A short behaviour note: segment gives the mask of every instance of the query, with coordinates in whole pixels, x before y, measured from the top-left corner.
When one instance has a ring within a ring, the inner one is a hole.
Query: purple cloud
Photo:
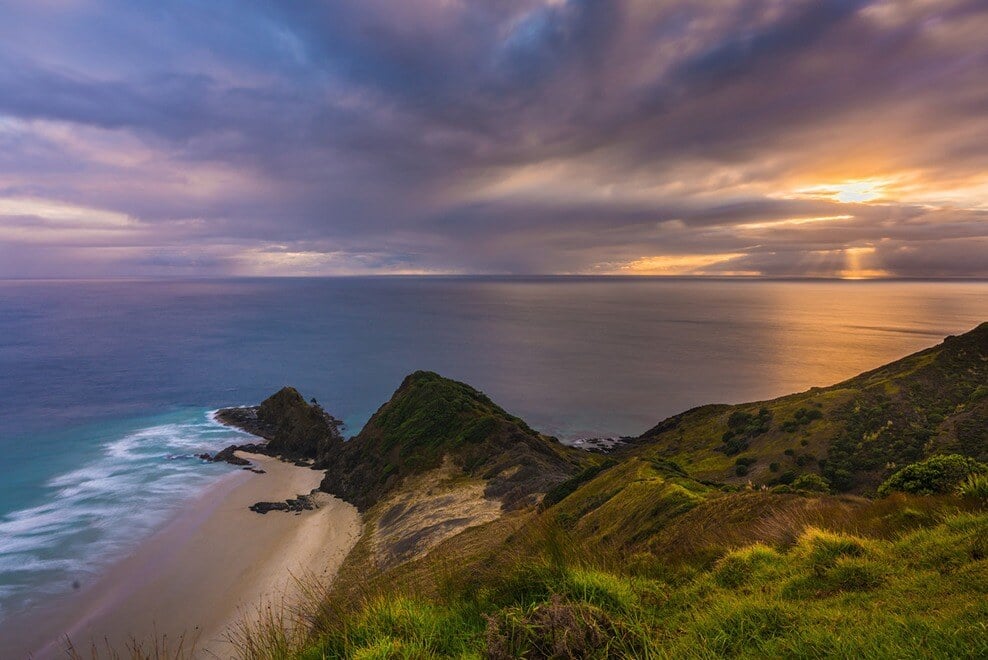
[[[631,272],[785,275],[987,276],[988,109],[988,8],[973,0],[930,2],[735,0],[719,3],[570,0],[293,2],[135,3],[80,0],[56,3],[10,2],[0,8],[0,276],[47,276],[389,273],[412,272],[570,273]]]

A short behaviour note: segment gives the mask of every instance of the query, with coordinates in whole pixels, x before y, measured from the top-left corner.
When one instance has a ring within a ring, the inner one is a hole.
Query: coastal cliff
[[[535,431],[473,388],[430,372],[411,373],[356,437],[343,442],[329,416],[292,390],[283,390],[255,410],[236,413],[270,437],[266,450],[292,452],[326,473],[319,487],[360,506],[363,530],[326,598],[313,603],[314,632],[297,637],[282,657],[773,657],[798,655],[975,657],[988,654],[982,626],[988,581],[988,475],[985,416],[988,397],[988,323],[970,332],[834,386],[751,404],[703,406],[668,419],[606,456],[569,448]],[[280,633],[262,628],[250,643],[260,646]],[[879,497],[833,494],[844,489]]]

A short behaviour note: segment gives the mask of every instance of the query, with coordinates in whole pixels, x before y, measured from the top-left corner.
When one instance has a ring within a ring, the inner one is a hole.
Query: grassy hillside
[[[833,386],[751,404],[704,406],[665,420],[639,438],[637,452],[644,458],[671,460],[695,477],[735,484],[789,484],[801,473],[822,474],[836,492],[869,493],[896,468],[937,453],[956,452],[984,461],[988,456],[988,322],[963,335],[946,339],[943,343]]]
[[[274,618],[240,636],[246,658],[460,658],[985,657],[988,653],[988,467],[967,457],[984,458],[988,323],[967,334],[835,386],[754,404],[704,406],[663,421],[632,446],[609,456],[577,454],[536,433],[471,387],[424,372],[411,375],[347,449],[355,453],[336,470],[364,483],[364,532],[327,596],[312,598],[299,626]],[[819,472],[841,488],[874,495],[883,478],[882,497],[830,493]],[[503,500],[511,506],[487,506],[506,492],[524,495]]]
[[[759,492],[727,493],[688,483],[669,473],[655,525],[640,502],[629,507],[611,526],[587,513],[574,525],[571,516],[599,497],[602,485],[588,483],[552,508],[518,513],[462,532],[419,559],[369,577],[359,555],[346,566],[333,594],[313,616],[314,634],[293,643],[283,637],[278,651],[257,654],[264,657],[343,658],[486,657],[490,658],[615,657],[697,658],[738,657],[982,657],[988,650],[984,624],[988,611],[988,516],[978,502],[948,497],[895,496],[878,502],[856,497],[781,495]],[[636,485],[622,489],[608,501],[661,487],[651,467],[639,464],[623,475]],[[632,519],[644,522],[649,531],[643,535]],[[672,485],[696,495],[683,497]]]

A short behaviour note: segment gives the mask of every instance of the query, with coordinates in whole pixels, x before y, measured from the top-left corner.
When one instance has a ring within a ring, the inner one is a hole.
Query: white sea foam
[[[158,527],[177,506],[231,468],[225,465],[204,463],[193,456],[198,453],[215,450],[244,440],[244,434],[215,422],[215,411],[209,411],[102,439],[98,456],[76,468],[48,481],[46,502],[0,517],[0,617],[46,595],[70,589],[75,581],[87,582],[103,567]]]

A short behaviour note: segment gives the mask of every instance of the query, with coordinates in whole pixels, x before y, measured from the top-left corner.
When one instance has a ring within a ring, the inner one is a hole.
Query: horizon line
[[[357,274],[277,275],[185,275],[161,276],[82,277],[0,277],[0,282],[155,282],[188,281],[255,280],[352,279],[529,279],[586,280],[669,280],[692,281],[723,281],[830,282],[988,282],[988,276],[906,276],[872,277],[805,276],[678,275],[599,273],[374,273]]]

